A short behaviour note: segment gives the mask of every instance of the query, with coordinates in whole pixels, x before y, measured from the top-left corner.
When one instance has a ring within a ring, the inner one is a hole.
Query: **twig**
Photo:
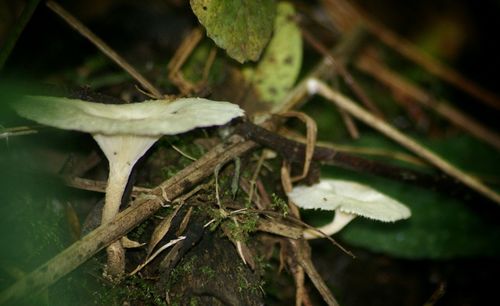
[[[408,169],[386,164],[379,162],[362,158],[330,148],[321,146],[316,146],[311,160],[324,164],[333,165],[343,168],[366,174],[371,174],[390,179],[410,183],[425,188],[436,190],[448,195],[459,196],[468,199],[470,194],[460,194],[463,190],[464,186],[450,177],[445,175],[440,175],[436,176],[423,173]],[[248,122],[236,126],[236,133],[248,139],[252,140],[277,152],[289,161],[293,163],[300,163],[304,161],[305,152],[306,148],[304,144],[288,139],[280,135]]]
[[[146,197],[133,202],[131,206],[117,215],[115,220],[100,226],[96,229],[35,270],[0,293],[0,305],[18,300],[30,294],[35,294],[46,288],[76,268],[95,254],[127,233],[137,225],[149,217],[161,208],[161,202],[156,199],[150,199]],[[161,197],[163,189],[173,199],[192,188],[199,182],[211,174],[216,165],[230,161],[236,156],[242,155],[257,145],[250,141],[244,141],[238,136],[230,138],[228,142],[217,146],[203,156],[151,191],[150,195]]]
[[[424,68],[430,73],[457,87],[491,107],[500,110],[500,98],[493,93],[483,88],[454,70],[448,67],[421,51],[414,45],[410,42],[398,36],[384,26],[372,20],[367,22],[368,29],[376,36],[387,45],[391,47],[402,55]]]
[[[182,95],[187,95],[196,91],[203,83],[205,72],[208,77],[209,69],[215,58],[215,54],[212,55],[212,51],[203,72],[203,80],[198,84],[193,84],[185,79],[181,69],[185,63],[192,54],[196,47],[203,38],[203,31],[198,27],[193,30],[185,37],[173,56],[167,66],[168,73],[168,77],[178,88],[181,92]]]
[[[383,114],[375,104],[368,96],[344,66],[344,64],[336,60],[336,59],[329,50],[313,37],[309,32],[302,28],[302,34],[305,39],[318,51],[325,57],[329,59],[333,66],[349,87],[357,97],[368,109],[379,117],[384,118]]]
[[[262,151],[259,158],[252,176],[249,182],[247,191],[246,191],[248,196],[248,200],[247,204],[249,205],[251,204],[253,199],[253,195],[255,191],[255,185],[260,172],[262,166],[266,156],[266,150]],[[244,186],[244,181],[242,180],[240,184]],[[260,202],[259,205],[257,206],[260,206]]]
[[[335,143],[322,141],[318,141],[317,144],[319,146],[332,149],[338,152],[351,153],[363,155],[383,157],[401,161],[423,167],[428,165],[416,156],[394,150],[388,150],[380,148],[372,147],[362,147],[351,145],[343,145]],[[304,144],[306,143],[306,139],[299,134],[285,128],[281,128],[279,131],[280,135],[282,135],[288,138]]]
[[[107,183],[104,181],[98,181],[77,177],[64,177],[63,179],[66,184],[71,187],[83,190],[105,193]],[[141,195],[141,194],[145,194],[150,193],[152,189],[142,187],[134,186],[132,192],[132,196],[137,197]]]
[[[320,293],[324,301],[330,306],[337,306],[339,305],[335,298],[317,270],[312,262],[311,255],[311,250],[309,244],[304,239],[296,240],[292,240],[288,239],[289,242],[297,257],[297,261],[304,270]]]
[[[406,39],[402,38],[382,24],[376,21],[351,2],[344,0],[323,0],[325,6],[327,11],[341,28],[345,31],[351,30],[355,26],[362,24],[367,27],[368,31],[370,32],[387,45],[395,50],[403,56],[426,69],[428,72],[457,87],[485,104],[500,111],[500,97],[476,84],[453,69],[443,64],[421,51],[412,43]]]
[[[349,112],[352,115],[366,124],[376,129],[382,133],[431,163],[439,169],[458,180],[498,204],[500,204],[500,194],[499,194],[474,177],[459,169],[431,151],[421,145],[370,113],[357,105],[356,103],[339,93],[334,91],[325,84],[319,80],[311,79],[309,82],[309,88],[311,92],[317,93]]]
[[[50,0],[45,4],[79,33],[93,43],[97,48],[128,73],[146,89],[158,99],[163,99],[164,97],[158,89],[144,77],[130,64],[90,30],[77,19],[63,8],[57,3],[51,0]]]
[[[9,137],[18,136],[22,136],[26,135],[35,134],[39,131],[33,128],[22,126],[24,127],[4,128],[0,125],[0,139],[4,138],[8,140]]]
[[[279,113],[289,111],[289,110],[298,108],[307,101],[304,97],[307,97],[307,79],[312,78],[321,78],[326,74],[330,73],[330,70],[333,64],[328,57],[324,57],[300,83],[285,97],[284,101],[273,108],[271,113]],[[359,28],[355,28],[351,32],[344,34],[343,38],[339,44],[333,49],[333,54],[335,55],[339,54],[341,61],[349,54],[355,53],[358,48],[365,37],[365,33]]]
[[[21,15],[18,19],[13,29],[10,33],[5,43],[0,50],[0,71],[2,70],[14,47],[17,41],[25,27],[31,18],[40,0],[29,0],[26,4],[24,9]]]
[[[405,80],[379,62],[367,55],[362,55],[357,62],[357,66],[363,71],[369,74],[387,86],[401,93],[410,97],[421,104],[430,108],[456,125],[478,138],[490,144],[500,151],[500,136],[469,116],[454,107],[445,101],[438,101],[434,99],[422,89]]]

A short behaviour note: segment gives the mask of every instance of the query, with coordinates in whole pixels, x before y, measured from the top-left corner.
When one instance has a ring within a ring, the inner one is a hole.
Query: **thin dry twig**
[[[357,104],[345,96],[333,90],[321,81],[312,78],[309,82],[309,89],[311,93],[316,93],[333,102],[347,111],[352,115],[366,124],[376,129],[385,135],[396,141],[422,158],[428,161],[439,169],[463,183],[498,204],[500,204],[500,195],[490,188],[474,177],[456,167],[433,152],[422,146],[412,139],[357,105]]]
[[[38,130],[28,127],[24,127],[4,128],[0,125],[0,139],[4,138],[8,140],[8,137],[29,135],[38,133]]]
[[[311,253],[310,247],[306,240],[302,239],[297,240],[289,240],[297,255],[297,259],[301,266],[312,281],[314,285],[321,295],[324,301],[330,306],[337,306],[339,305],[337,301],[324,281],[314,266],[312,262]]]
[[[380,23],[376,21],[354,4],[345,0],[322,0],[326,10],[334,20],[336,24],[340,26],[342,30],[349,31],[361,24],[367,27],[368,31],[374,35],[381,41],[399,53],[406,58],[421,66],[430,73],[436,76],[476,98],[481,102],[500,111],[500,97],[478,85],[455,70],[445,65],[419,50],[413,43],[399,36],[388,28]]]
[[[163,99],[164,97],[159,89],[158,89],[151,83],[120,55],[116,52],[82,23],[57,3],[55,1],[49,0],[45,4],[79,33],[91,42],[102,52],[129,74],[154,96],[158,99]]]
[[[305,289],[305,285],[304,268],[299,264],[298,260],[298,256],[299,250],[296,249],[293,239],[287,239],[287,243],[290,247],[293,252],[293,257],[288,259],[288,263],[292,272],[295,281],[296,291],[296,306],[301,306],[303,301],[308,299],[304,296],[307,295],[307,291]],[[281,169],[281,180],[284,191],[287,193],[291,192],[292,188],[292,180],[290,174],[289,168],[289,164],[284,160]],[[292,216],[300,220],[300,215],[298,207],[289,199],[288,202],[288,206]]]
[[[285,98],[282,103],[276,104],[271,111],[272,114],[276,114],[288,111],[293,109],[297,109],[306,102],[309,96],[307,92],[307,80],[311,78],[316,78],[321,79],[322,77],[331,73],[331,69],[333,65],[331,61],[328,57],[323,57],[321,61],[312,69],[310,73],[295,86]],[[350,32],[343,35],[342,39],[335,47],[332,51],[334,55],[340,54],[339,59],[343,61],[347,56],[354,54],[356,50],[360,47],[365,37],[364,33],[361,28],[356,28]]]
[[[202,80],[196,84],[193,84],[185,79],[181,69],[195,48],[203,38],[203,31],[199,27],[194,29],[185,37],[167,66],[168,73],[168,77],[178,88],[181,92],[182,95],[189,95],[199,90],[204,85],[209,73],[211,67],[215,59],[216,52],[212,48],[203,71]]]
[[[65,176],[63,179],[66,185],[75,188],[83,190],[98,192],[105,193],[107,183],[104,181],[99,181],[88,179],[77,177],[69,177]],[[136,198],[143,194],[149,193],[153,189],[135,186],[134,185],[132,192],[132,196]]]
[[[366,107],[380,118],[384,118],[383,114],[380,110],[364,91],[341,62],[337,61],[333,54],[324,46],[318,41],[314,37],[314,36],[304,29],[302,29],[302,34],[305,39],[317,50],[326,58],[328,58],[337,72],[344,80],[358,98]]]
[[[353,146],[322,141],[317,141],[318,146],[326,148],[330,148],[339,152],[360,154],[363,155],[383,157],[406,162],[419,166],[423,167],[428,164],[417,157],[406,153],[393,150],[389,150],[381,148],[369,147],[363,147]],[[279,132],[282,135],[288,138],[301,143],[306,144],[307,140],[301,135],[285,128],[281,128]]]
[[[462,90],[486,105],[496,109],[497,111],[500,110],[500,97],[480,86],[471,80],[465,77],[453,69],[445,65],[419,50],[414,44],[398,36],[383,25],[372,20],[370,20],[367,25],[369,30],[382,41],[387,45],[391,47],[402,55],[411,60],[425,69],[430,73],[436,76]]]
[[[390,88],[410,97],[415,101],[433,110],[456,125],[478,138],[490,144],[500,151],[500,135],[489,129],[479,122],[452,106],[449,102],[435,99],[421,88],[406,81],[377,60],[367,55],[362,55],[357,62],[358,68],[374,77],[376,79]]]
[[[247,193],[248,195],[248,204],[252,203],[253,197],[255,190],[255,185],[266,155],[265,148],[261,153],[260,155],[253,174],[249,182],[249,185]],[[243,183],[243,181],[240,182]]]
[[[310,301],[304,286],[304,272],[309,276],[315,287],[321,295],[324,300],[328,305],[335,306],[338,304],[332,293],[327,286],[315,268],[311,260],[310,247],[306,240],[302,239],[297,240],[287,239],[287,242],[292,250],[295,259],[290,263],[293,265],[292,269],[296,284],[296,305],[300,305],[304,302]],[[282,184],[285,192],[289,193],[292,189],[291,179],[288,164],[284,161],[281,171]],[[297,207],[290,199],[288,202],[291,213],[294,218],[300,220],[300,215]]]

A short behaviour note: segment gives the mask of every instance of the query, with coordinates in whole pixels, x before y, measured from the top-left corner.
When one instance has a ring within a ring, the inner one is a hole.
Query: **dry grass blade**
[[[368,26],[369,30],[383,42],[397,51],[402,55],[424,68],[432,74],[461,89],[465,92],[487,105],[500,111],[500,98],[459,73],[420,51],[417,47],[410,42],[404,39],[399,37],[394,33],[380,24],[373,21],[369,21]]]
[[[179,236],[185,231],[188,225],[192,215],[193,211],[193,207],[192,206],[188,208],[188,210],[180,224],[179,227],[176,232],[176,235]]]
[[[169,214],[166,218],[162,220],[158,226],[156,227],[151,236],[150,242],[148,246],[147,252],[147,256],[146,256],[148,259],[153,250],[156,246],[164,237],[170,229],[173,218],[175,217],[180,209],[183,205],[181,204],[175,208],[173,212]]]
[[[162,252],[168,248],[185,239],[185,235],[180,237],[172,240],[167,243],[161,247],[153,254],[147,258],[145,262],[141,264],[128,275],[130,276],[134,275],[138,272],[153,260]]]
[[[301,112],[291,111],[279,114],[280,116],[289,117],[293,117],[297,118],[306,124],[307,133],[307,137],[305,157],[304,165],[302,174],[298,176],[290,178],[292,182],[294,182],[302,179],[306,177],[309,171],[311,161],[314,154],[314,149],[316,145],[317,133],[317,126],[315,121],[310,117],[304,113]]]
[[[291,192],[292,188],[293,188],[290,173],[290,167],[287,161],[283,161],[280,173],[281,173],[281,183],[284,191],[287,193]],[[295,205],[289,199],[288,203],[289,209],[293,217],[300,219],[300,213],[298,207]]]

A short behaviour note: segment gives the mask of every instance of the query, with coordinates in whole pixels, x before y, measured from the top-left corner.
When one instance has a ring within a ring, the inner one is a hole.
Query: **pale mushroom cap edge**
[[[224,124],[237,117],[243,116],[244,112],[238,105],[221,101],[213,101],[201,98],[182,98],[169,103],[163,100],[155,100],[126,104],[102,104],[67,98],[38,96],[27,96],[12,103],[13,108],[22,116],[42,124],[63,129],[82,131],[90,133],[112,134],[155,135],[170,135],[182,133],[198,127],[205,127]]]
[[[370,187],[355,182],[333,179],[321,179],[320,183],[310,186],[296,186],[288,195],[293,202],[298,206],[305,209],[333,210],[338,209],[343,212],[350,213],[372,219],[385,222],[392,222],[403,219],[407,219],[411,216],[411,212],[408,207],[396,200]]]

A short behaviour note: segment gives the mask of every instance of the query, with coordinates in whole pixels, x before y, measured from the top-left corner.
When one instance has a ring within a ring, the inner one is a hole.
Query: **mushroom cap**
[[[297,186],[288,194],[289,198],[299,207],[307,209],[335,210],[337,209],[345,213],[349,213],[384,222],[391,222],[411,217],[411,213],[408,207],[394,199],[370,187],[355,182],[333,179],[322,179],[319,183],[312,186]]]
[[[184,98],[169,102],[165,100],[155,100],[126,104],[105,104],[82,101],[82,100],[58,97],[40,96],[26,96],[12,104],[14,109],[22,116],[42,124],[64,129],[111,135],[118,134],[128,134],[150,136],[171,135],[185,132],[198,127],[205,127],[224,124],[236,117],[242,116],[244,112],[238,105],[227,102],[215,101],[199,98]]]

